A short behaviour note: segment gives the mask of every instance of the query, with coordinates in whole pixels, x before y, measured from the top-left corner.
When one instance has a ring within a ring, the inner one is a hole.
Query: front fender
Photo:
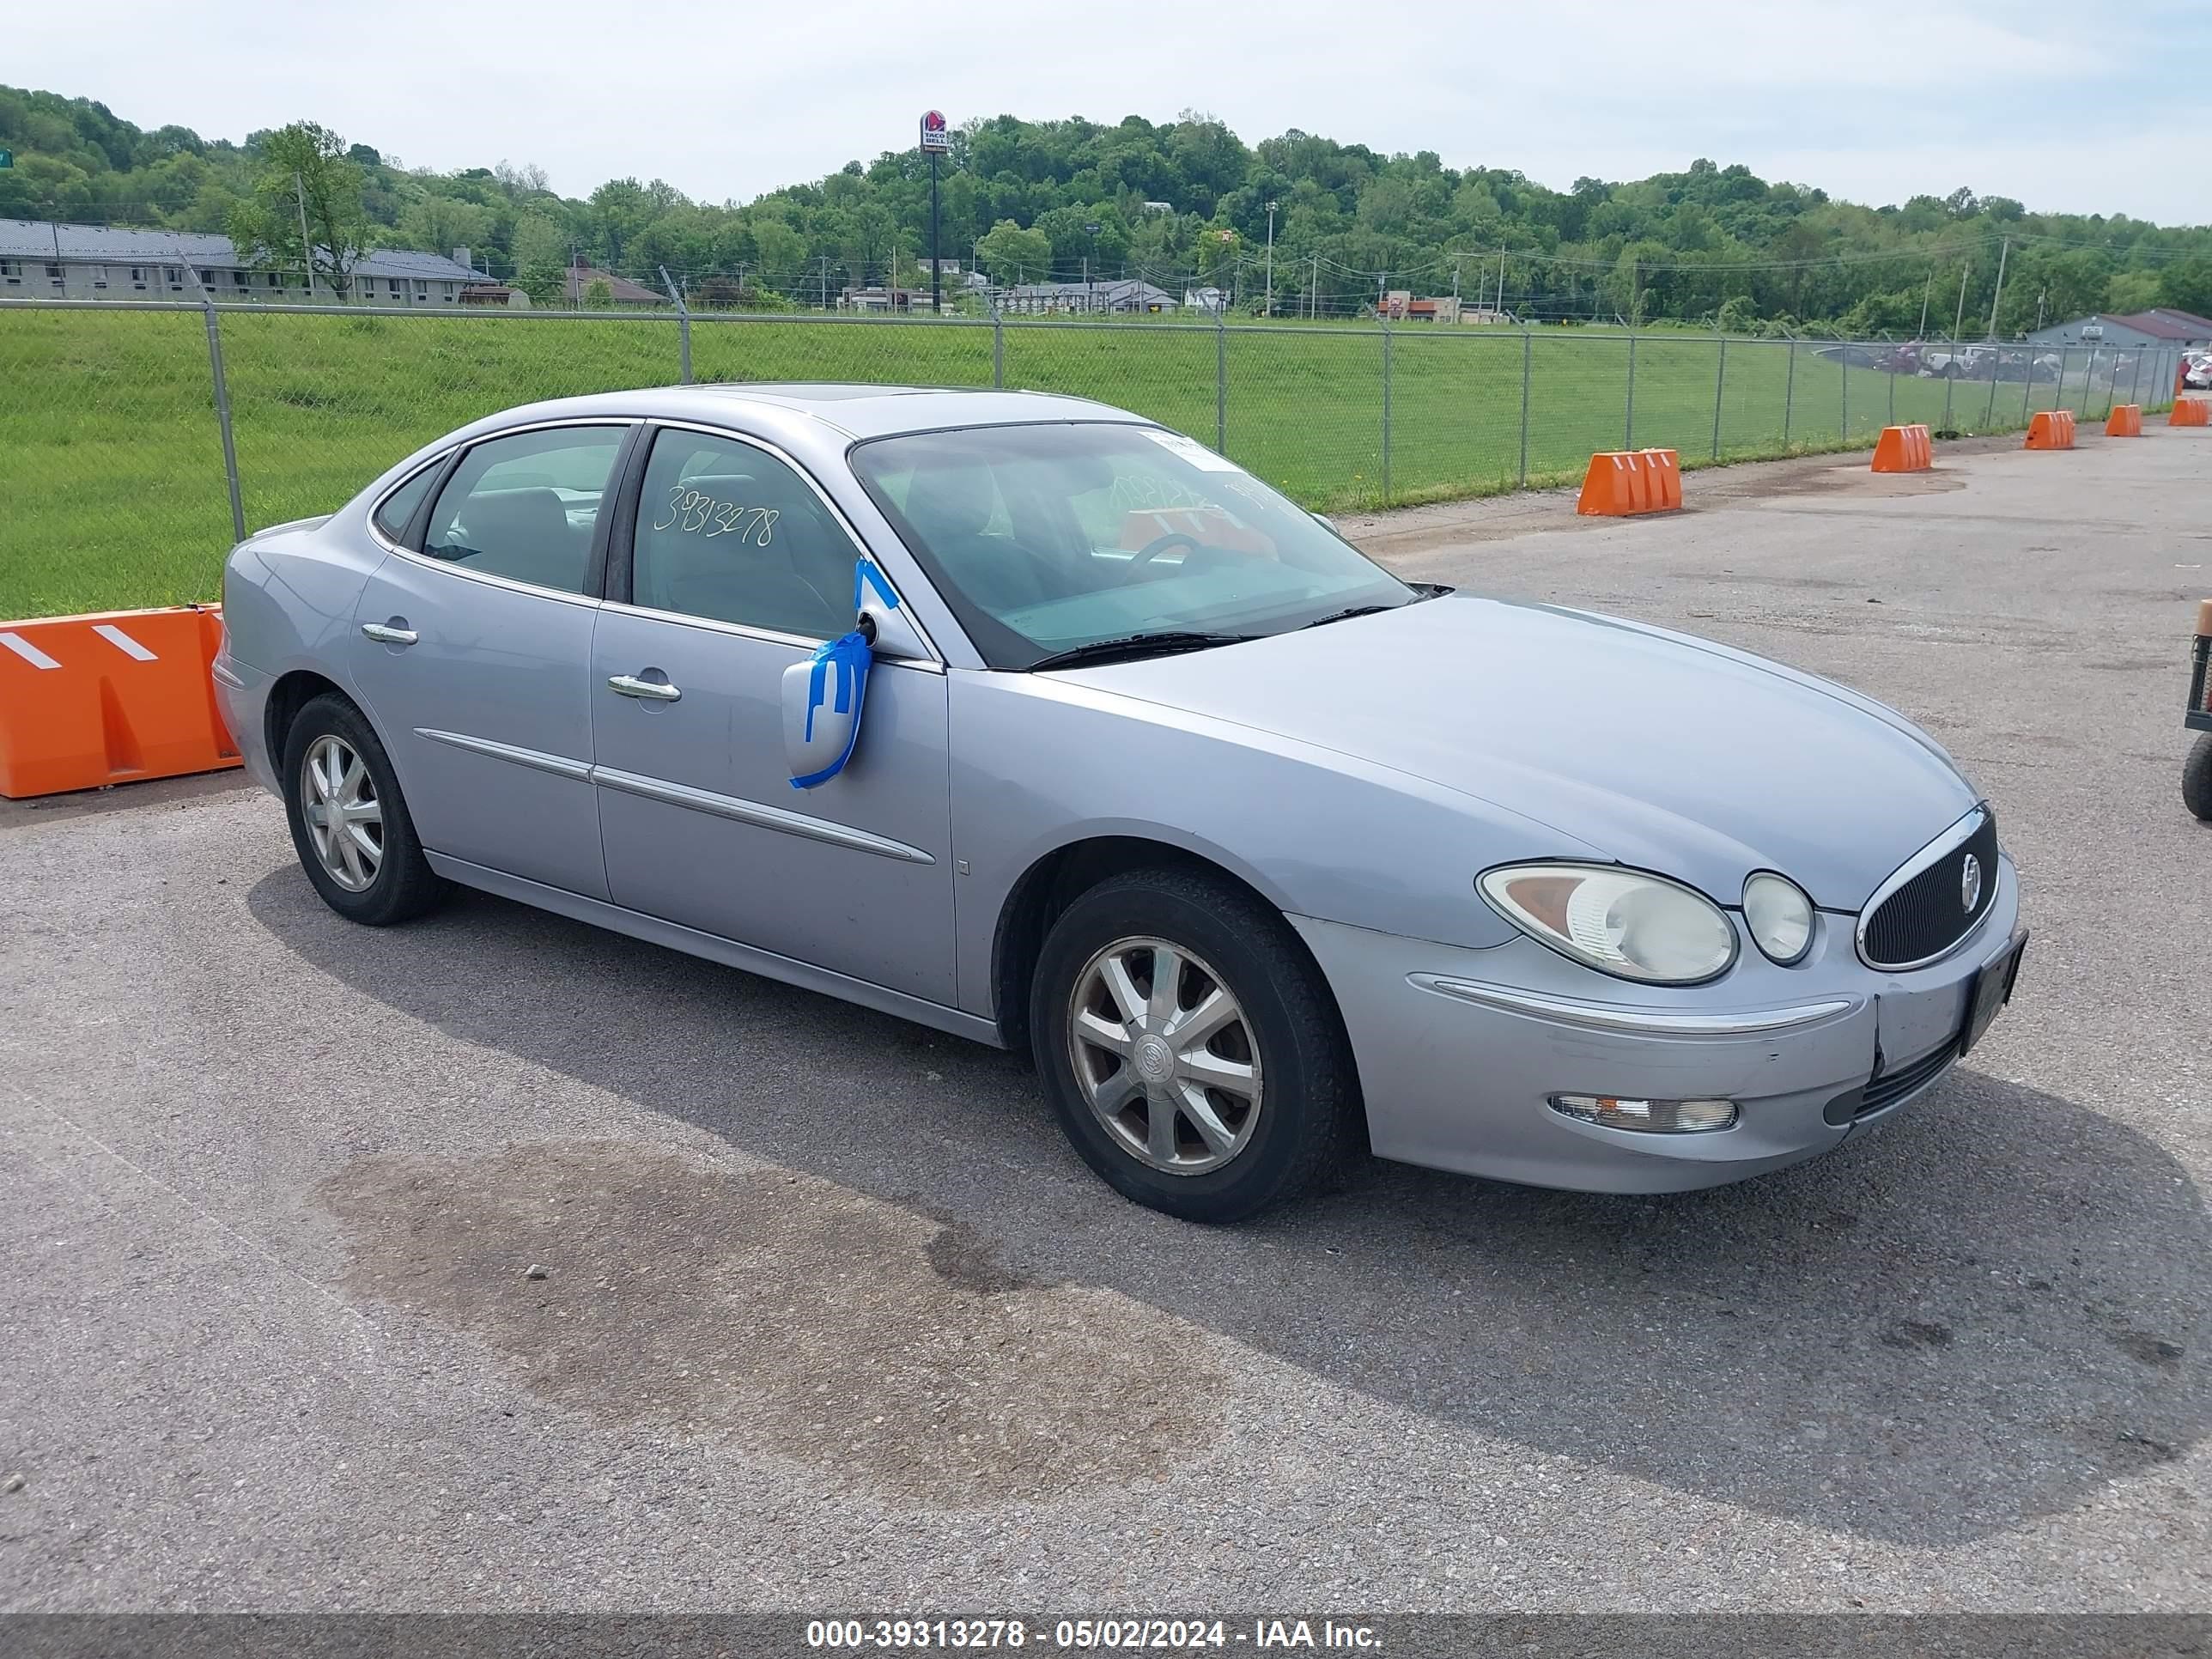
[[[1001,918],[1023,876],[1042,859],[1074,843],[1105,836],[1152,840],[1207,860],[1243,880],[1281,911],[1468,949],[1488,949],[1518,936],[1475,892],[1474,877],[1490,864],[1538,856],[1601,856],[1547,825],[1406,773],[1243,726],[1188,714],[1044,675],[957,670],[949,677],[953,849],[957,863],[958,987],[964,1010],[991,1017],[994,947]]]

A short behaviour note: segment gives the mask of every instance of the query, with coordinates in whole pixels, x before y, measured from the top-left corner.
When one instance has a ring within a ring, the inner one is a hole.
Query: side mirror
[[[871,561],[864,557],[856,564],[854,603],[857,614],[855,629],[821,647],[806,659],[787,667],[781,678],[780,695],[787,759],[793,788],[810,789],[828,782],[845,769],[858,742],[869,672],[875,656],[923,658],[928,654],[887,580]]]
[[[857,630],[823,646],[810,657],[785,668],[779,685],[785,748],[793,787],[805,790],[827,782],[844,769],[858,740],[871,654],[865,635]]]

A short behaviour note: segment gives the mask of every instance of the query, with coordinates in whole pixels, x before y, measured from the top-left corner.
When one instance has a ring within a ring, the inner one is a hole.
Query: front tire
[[[388,926],[426,914],[446,900],[451,885],[431,868],[416,837],[386,751],[359,709],[342,696],[327,693],[306,703],[286,732],[282,772],[288,821],[301,865],[322,899],[338,915],[368,926]]]
[[[2184,764],[2182,785],[2183,801],[2189,811],[2199,819],[2212,820],[2212,732],[2199,733]]]
[[[1040,1076],[1068,1137],[1097,1174],[1131,1200],[1187,1220],[1233,1222],[1314,1188],[1339,1173],[1356,1147],[1359,1104],[1355,1068],[1334,1004],[1316,968],[1280,915],[1230,884],[1197,872],[1152,869],[1113,877],[1079,896],[1052,925],[1030,989],[1030,1032]]]

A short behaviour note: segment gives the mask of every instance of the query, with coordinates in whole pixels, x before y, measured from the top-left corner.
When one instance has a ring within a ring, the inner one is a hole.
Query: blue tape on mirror
[[[857,741],[872,655],[866,637],[855,630],[819,647],[809,660],[807,694],[801,743],[803,752],[833,754],[834,757],[816,770],[791,778],[793,788],[813,788],[836,776],[848,763]]]

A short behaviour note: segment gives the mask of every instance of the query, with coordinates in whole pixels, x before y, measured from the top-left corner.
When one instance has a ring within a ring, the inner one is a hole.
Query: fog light
[[[1709,1133],[1730,1128],[1737,1121],[1738,1111],[1734,1102],[1723,1099],[1662,1100],[1583,1095],[1559,1095],[1550,1097],[1551,1108],[1566,1116],[1616,1129],[1667,1134]]]

